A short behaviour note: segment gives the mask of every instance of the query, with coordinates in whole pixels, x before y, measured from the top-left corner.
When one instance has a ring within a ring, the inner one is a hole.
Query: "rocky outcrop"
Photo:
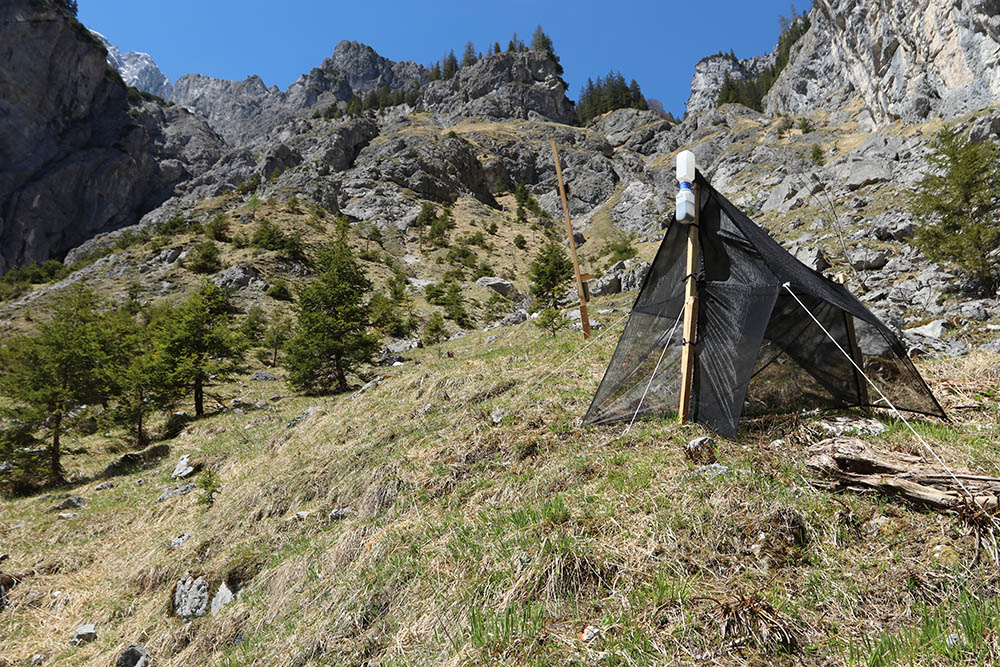
[[[276,87],[268,88],[259,76],[254,75],[241,82],[224,80],[198,74],[186,74],[178,79],[174,86],[171,99],[176,104],[188,108],[201,117],[231,145],[236,146],[243,145],[251,138],[291,117],[291,112],[283,107],[281,92]]]
[[[565,96],[566,84],[559,76],[556,61],[540,50],[521,53],[506,52],[485,57],[470,66],[462,68],[452,79],[431,82],[421,91],[421,102],[425,108],[454,122],[460,117],[480,116],[492,119],[542,119],[571,124],[575,121],[573,105]]]
[[[880,3],[851,0],[816,0],[811,15],[812,27],[796,46],[791,59],[765,99],[767,113],[806,113],[820,109],[835,110],[855,94],[865,103],[875,123],[881,125],[898,119],[915,123],[935,114],[949,119],[990,105],[1000,99],[1000,6],[981,0],[890,0]]]
[[[724,82],[728,78],[734,81],[742,81],[755,77],[761,72],[774,64],[775,57],[773,52],[768,54],[739,60],[734,56],[721,53],[704,58],[696,64],[691,83],[691,94],[686,104],[686,113],[691,114],[715,108]]]
[[[176,185],[214,160],[218,139],[197,119],[179,110],[165,109],[154,102],[131,99],[123,82],[106,64],[106,53],[100,42],[55,2],[15,0],[0,5],[0,40],[7,52],[0,74],[0,224],[0,273],[16,264],[33,263],[61,254],[97,233],[131,224],[171,195]]]
[[[101,33],[91,30],[90,32],[98,38],[107,50],[107,63],[117,71],[125,83],[143,92],[155,95],[165,100],[170,98],[173,87],[168,77],[163,74],[149,54],[131,51],[123,55],[117,47]]]

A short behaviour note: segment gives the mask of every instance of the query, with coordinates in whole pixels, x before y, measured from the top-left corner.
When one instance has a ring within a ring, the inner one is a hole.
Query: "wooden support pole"
[[[590,325],[587,310],[587,293],[583,285],[572,227],[558,153],[556,142],[553,138],[551,142],[554,157],[558,184],[567,233],[569,246],[580,303],[579,309],[584,339],[590,339]]]
[[[854,317],[848,312],[844,311],[845,327],[850,347],[851,356],[858,368],[863,368],[863,356],[858,345],[855,328]],[[869,399],[866,379],[855,367],[853,371],[858,390],[858,397],[860,405],[868,405]],[[846,288],[847,286],[847,278],[845,273],[839,273],[837,276],[837,281]]]
[[[694,366],[694,347],[696,332],[698,309],[696,274],[698,270],[699,245],[698,228],[700,216],[700,200],[698,184],[694,184],[695,202],[695,219],[688,227],[686,270],[685,305],[681,365],[681,382],[678,415],[679,423],[684,424],[689,421],[692,381]]]

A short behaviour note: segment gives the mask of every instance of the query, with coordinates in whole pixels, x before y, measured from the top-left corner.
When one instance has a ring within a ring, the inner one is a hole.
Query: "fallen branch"
[[[980,475],[964,470],[954,469],[952,474],[940,467],[928,464],[917,456],[877,450],[858,438],[839,437],[821,441],[810,448],[807,466],[824,477],[831,478],[835,483],[817,481],[815,485],[842,490],[858,490],[869,489],[892,495],[898,495],[911,502],[943,510],[958,510],[971,504],[984,509],[995,509],[998,505],[998,493],[1000,489],[1000,478]]]

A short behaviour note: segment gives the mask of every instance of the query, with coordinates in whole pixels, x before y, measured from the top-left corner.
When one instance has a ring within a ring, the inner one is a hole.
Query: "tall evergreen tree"
[[[49,483],[59,483],[64,480],[61,462],[61,439],[67,427],[68,415],[75,406],[99,402],[104,399],[99,373],[103,362],[98,298],[91,290],[78,286],[56,301],[50,320],[41,324],[35,334],[11,336],[0,349],[0,394],[6,398],[2,408],[8,419],[30,431],[48,430],[46,453]]]
[[[166,409],[177,396],[178,391],[171,381],[169,364],[161,340],[153,334],[159,323],[148,325],[138,322],[128,311],[118,310],[105,315],[102,322],[106,345],[105,362],[100,371],[108,395],[114,398],[114,406],[110,413],[115,422],[132,429],[135,446],[142,447],[148,443],[145,425],[150,414],[159,409]]]
[[[533,35],[531,42],[531,50],[541,51],[547,54],[550,59],[555,62],[557,74],[561,75],[563,71],[559,58],[555,53],[552,39],[545,33],[540,25],[538,25]]]
[[[232,308],[227,294],[211,282],[206,282],[201,289],[181,305],[163,314],[164,319],[158,323],[156,343],[161,346],[169,368],[171,384],[178,389],[192,391],[196,416],[201,417],[204,413],[204,388],[214,381],[227,381],[243,368],[243,360],[248,344],[245,338],[232,328]]]
[[[559,296],[564,292],[564,283],[573,276],[573,265],[567,257],[562,245],[554,241],[550,241],[541,248],[530,266],[531,293],[548,307],[556,307]]]
[[[333,387],[340,392],[349,390],[347,375],[360,364],[368,362],[378,349],[378,339],[370,333],[370,311],[364,296],[371,290],[371,284],[356,259],[347,239],[348,226],[346,220],[340,220],[334,244],[320,257],[321,275],[299,291],[296,308],[297,322],[293,337],[287,346],[285,366],[288,370],[290,380],[297,389],[313,392],[325,391]]]
[[[540,25],[538,25],[532,37],[531,44],[531,50],[542,51],[547,53],[554,56],[553,43],[550,37],[545,33]]]
[[[477,57],[474,45],[472,41],[468,41],[466,45],[461,63],[462,68],[474,65],[477,61]]]
[[[952,127],[945,127],[933,140],[927,159],[930,169],[918,183],[910,199],[910,208],[916,218],[921,221],[913,243],[933,260],[953,263],[965,272],[981,290],[993,294],[1000,283],[1000,263],[993,252],[1000,244],[1000,148],[990,140],[976,142]]]
[[[447,54],[444,58],[442,69],[442,78],[445,80],[449,80],[454,77],[458,70],[458,62],[453,49]]]

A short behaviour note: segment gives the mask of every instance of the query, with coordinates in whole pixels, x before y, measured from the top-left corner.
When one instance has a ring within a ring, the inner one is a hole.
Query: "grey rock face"
[[[603,135],[610,145],[614,147],[636,144],[644,144],[656,133],[670,128],[671,124],[652,111],[643,111],[635,109],[619,109],[607,113],[594,119],[588,127]]]
[[[413,338],[411,339],[405,339],[392,342],[386,345],[386,350],[389,354],[398,355],[402,354],[416,348],[420,347],[420,340]]]
[[[107,50],[107,63],[119,73],[126,85],[132,86],[141,91],[155,95],[165,100],[169,99],[172,91],[172,85],[169,79],[160,70],[149,54],[134,51],[124,54],[103,35],[95,31],[89,31],[99,39]]]
[[[16,264],[32,263],[59,256],[97,233],[131,224],[169,197],[174,187],[199,168],[181,148],[178,134],[188,134],[200,121],[150,102],[128,101],[125,86],[116,78],[108,76],[104,49],[87,30],[47,4],[23,0],[12,0],[0,6],[0,42],[10,51],[0,82],[4,111],[0,126],[0,256],[0,273]]]
[[[833,176],[845,182],[847,189],[854,190],[866,186],[887,181],[892,178],[892,174],[883,162],[875,160],[859,160],[845,163],[832,167],[829,171]]]
[[[609,295],[639,289],[649,268],[649,263],[636,259],[631,259],[618,262],[608,268],[602,277],[590,286],[590,293],[595,296]]]
[[[566,86],[556,71],[556,63],[545,54],[537,50],[524,53],[503,53],[484,57],[472,66],[462,68],[451,80],[441,80],[428,83],[421,92],[421,103],[428,110],[452,120],[462,117],[479,116],[494,119],[542,119],[571,124],[574,120],[573,108],[565,94]]]
[[[945,332],[953,328],[950,322],[944,319],[938,319],[921,326],[907,329],[905,333],[918,335],[926,337],[938,339],[942,338]]]
[[[817,247],[809,246],[791,249],[793,256],[808,267],[816,271],[822,272],[831,266],[830,265],[821,249]]]
[[[214,616],[225,606],[231,603],[234,599],[234,595],[225,582],[222,582],[211,602],[210,613]]]
[[[178,105],[189,108],[201,117],[232,146],[244,145],[270,127],[291,118],[292,112],[283,105],[280,91],[276,88],[268,88],[260,77],[254,75],[241,82],[229,81],[198,74],[187,74],[177,79],[172,92],[171,101]]]
[[[507,298],[514,298],[518,295],[515,287],[511,282],[501,278],[495,277],[485,276],[475,280],[478,286],[489,288]]]
[[[635,259],[625,260],[622,267],[621,290],[623,292],[638,290],[642,284],[650,267],[650,263],[634,258]]]
[[[459,192],[471,194],[484,203],[494,204],[484,169],[478,159],[475,147],[468,141],[455,135],[450,135],[439,141],[423,135],[397,135],[383,142],[373,142],[360,152],[357,161],[359,176],[368,173],[373,179],[350,184],[349,196],[355,189],[369,192],[375,178],[383,178],[403,188],[409,188],[423,197],[440,201],[449,201],[453,194]]]
[[[383,88],[388,90],[413,89],[427,78],[424,68],[410,61],[394,62],[378,54],[372,47],[358,42],[344,40],[337,44],[331,58],[324,62],[323,69],[344,72],[348,84],[356,95],[360,96],[369,92]]]
[[[238,263],[224,270],[212,278],[215,285],[222,288],[230,288],[238,291],[248,289],[259,291],[264,291],[267,287],[267,283],[261,279],[259,271],[254,267],[248,264]]]
[[[175,585],[173,601],[173,612],[186,622],[206,614],[209,608],[209,583],[201,577],[194,578],[187,572],[184,577]]]
[[[848,96],[859,95],[878,125],[898,119],[914,122],[935,114],[950,118],[988,106],[1000,98],[1000,27],[993,4],[974,0],[891,0],[881,3],[846,0],[817,0],[810,15],[812,25],[765,100],[767,113],[799,113],[839,107]]]
[[[868,249],[853,252],[851,258],[851,263],[854,268],[858,270],[879,270],[883,268],[888,264],[889,258],[885,252]]]
[[[265,370],[257,370],[250,379],[253,381],[261,382],[268,381],[274,381],[278,379],[275,376],[269,372]]]
[[[171,101],[194,110],[201,116],[233,146],[245,146],[268,135],[272,129],[295,118],[311,107],[344,103],[356,96],[360,97],[379,88],[391,90],[414,89],[424,81],[425,73],[422,67],[411,62],[393,62],[380,56],[369,47],[355,42],[342,41],[336,47],[332,57],[325,60],[322,65],[303,75],[284,92],[275,87],[267,87],[259,76],[252,76],[241,82],[224,80],[196,74],[181,76],[174,86]]]
[[[661,228],[661,223],[673,201],[668,201],[660,189],[648,183],[637,181],[633,181],[627,185],[621,194],[617,203],[611,210],[611,217],[617,227],[627,233],[634,234],[640,236],[655,232]]]
[[[512,326],[524,322],[528,319],[528,314],[526,310],[522,309],[518,309],[495,323],[486,327],[487,330],[499,327]]]
[[[150,655],[144,648],[137,644],[132,644],[120,655],[115,664],[115,667],[149,667],[151,659]]]
[[[774,53],[740,60],[728,55],[715,55],[704,58],[696,64],[691,84],[691,94],[686,104],[686,113],[690,114],[715,108],[722,87],[727,77],[735,81],[743,81],[753,77],[774,63]]]

